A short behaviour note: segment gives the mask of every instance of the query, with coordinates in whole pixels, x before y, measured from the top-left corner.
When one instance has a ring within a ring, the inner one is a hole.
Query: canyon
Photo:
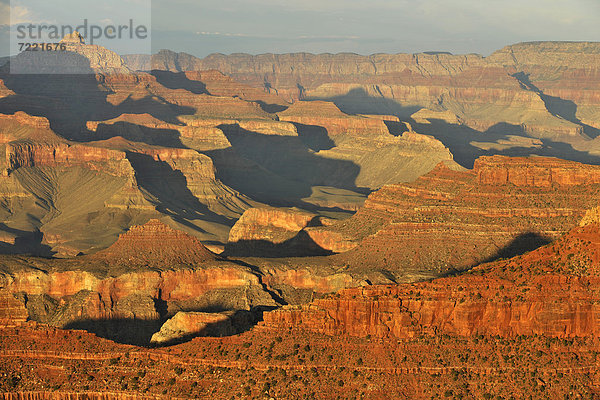
[[[476,54],[454,55],[448,53],[378,54],[367,56],[349,53],[337,54],[310,54],[306,53],[250,55],[246,54],[213,54],[202,59],[183,53],[163,50],[141,64],[139,56],[125,56],[125,61],[132,69],[145,68],[175,72],[193,70],[216,69],[243,83],[275,93],[290,101],[299,99],[332,101],[344,112],[360,114],[393,114],[409,122],[426,122],[413,124],[416,130],[440,139],[463,166],[470,167],[477,156],[489,154],[491,145],[506,155],[521,155],[525,150],[540,155],[563,157],[582,162],[594,162],[598,152],[595,139],[600,125],[596,110],[598,103],[598,42],[531,42],[507,46],[485,57]],[[541,148],[513,140],[514,136],[541,138],[544,144]],[[569,143],[573,150],[568,151],[555,143]],[[429,121],[421,119],[423,112],[431,116]]]
[[[492,398],[496,396],[543,398],[568,397],[592,397],[598,389],[597,349],[598,313],[597,307],[600,227],[596,208],[588,213],[581,224],[553,243],[517,257],[481,265],[464,274],[424,282],[400,285],[370,285],[360,288],[346,289],[304,305],[288,306],[264,313],[263,320],[253,329],[242,334],[217,338],[201,337],[167,348],[142,348],[114,343],[82,331],[60,330],[31,322],[14,322],[1,328],[0,354],[7,362],[2,365],[3,377],[0,381],[7,399],[46,398],[40,387],[50,386],[56,398],[72,398],[78,395],[111,399],[139,396],[197,398],[236,395],[249,398],[306,396],[327,399],[358,396],[366,399],[403,398]],[[208,321],[203,314],[192,315],[196,321]],[[222,318],[213,312],[212,321]]]
[[[100,46],[87,44],[76,32],[63,39],[65,57],[24,51],[0,64],[0,358],[0,399],[182,399],[186,398],[431,399],[596,398],[600,392],[599,352],[600,190],[600,113],[600,45],[586,42],[539,42],[510,45],[487,56],[438,53],[357,55],[353,54],[216,54],[203,58],[164,50],[150,57],[118,54]]]

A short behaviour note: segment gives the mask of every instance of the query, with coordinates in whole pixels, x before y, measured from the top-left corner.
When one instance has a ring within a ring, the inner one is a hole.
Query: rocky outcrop
[[[317,215],[299,210],[275,208],[265,208],[261,209],[253,208],[246,211],[230,231],[229,236],[229,242],[233,243],[241,241],[262,240],[268,241],[272,243],[281,243],[292,238],[296,235],[312,221],[318,219]]]
[[[322,248],[311,240],[305,229],[310,226],[321,225],[320,217],[315,214],[295,209],[269,208],[253,208],[245,211],[243,215],[230,230],[228,243],[226,247],[226,254],[253,256],[259,255],[268,256],[299,256],[326,252],[330,249]]]
[[[479,267],[463,276],[435,280],[427,283],[393,286],[375,286],[342,290],[338,294],[317,300],[309,305],[288,307],[265,314],[264,325],[277,330],[289,327],[296,327],[330,335],[348,334],[353,336],[387,338],[408,338],[423,335],[451,334],[464,336],[481,335],[498,335],[508,337],[522,335],[540,335],[552,337],[593,337],[600,331],[600,311],[594,294],[599,286],[600,225],[593,224],[573,230],[552,245],[513,259]]]
[[[596,167],[556,159],[538,158],[511,158],[496,156],[479,158],[473,170],[452,170],[441,163],[435,170],[411,183],[385,186],[369,196],[364,205],[352,218],[312,230],[337,232],[349,241],[359,243],[357,247],[343,254],[334,256],[340,261],[360,270],[376,264],[402,274],[416,274],[424,272],[441,273],[454,269],[463,269],[497,257],[507,257],[532,249],[558,237],[579,222],[589,208],[596,206],[595,194],[599,187],[597,182],[600,172]]]
[[[0,323],[9,325],[14,324],[18,324],[27,321],[29,314],[24,302],[12,293],[4,290],[0,290]]]
[[[109,74],[126,74],[131,72],[121,57],[116,53],[98,45],[87,45],[79,32],[73,32],[62,39],[60,44],[64,45],[64,50],[48,52],[44,51],[24,51],[9,60],[10,72],[24,74],[56,74],[58,70],[63,74],[85,74],[92,75],[96,73]]]
[[[228,254],[237,254],[252,255],[267,254],[271,256],[284,256],[312,254],[316,252],[330,252],[337,253],[349,250],[357,246],[357,242],[350,240],[341,233],[321,228],[333,224],[333,220],[310,213],[296,209],[270,208],[253,209],[247,210],[230,230],[227,250]]]
[[[64,37],[60,42],[66,45],[68,51],[78,54],[89,60],[89,68],[96,72],[115,74],[123,74],[131,72],[127,67],[122,58],[116,53],[98,45],[87,45],[84,39],[79,32],[73,32],[73,33]]]
[[[245,100],[260,102],[264,104],[267,110],[271,109],[275,110],[286,107],[288,103],[274,93],[270,93],[262,88],[255,87],[241,84],[230,77],[217,70],[200,71],[194,70],[187,70],[182,74],[191,81],[197,81],[202,83],[208,93],[215,96],[238,97]]]
[[[39,167],[43,166],[52,167],[60,166],[65,167],[82,166],[90,170],[101,171],[117,176],[123,176],[128,177],[132,176],[133,171],[129,162],[127,161],[125,153],[101,148],[91,147],[83,145],[71,145],[65,144],[52,146],[40,144],[22,143],[9,143],[6,147],[6,159],[7,169],[5,173],[7,174],[21,167]]]
[[[478,182],[485,185],[503,185],[510,184],[523,187],[536,187],[536,188],[557,186],[559,187],[585,185],[594,185],[600,183],[600,167],[592,165],[587,165],[556,159],[543,158],[539,159],[509,158],[497,156],[483,158],[476,161],[474,168],[477,172]]]
[[[47,118],[32,116],[22,112],[17,112],[12,115],[0,115],[0,142],[5,148],[5,166],[4,176],[21,167],[67,167],[82,166],[90,170],[101,171],[117,176],[132,177],[133,171],[124,152],[117,151],[80,144],[72,143],[55,134],[50,128],[50,124]]]
[[[161,267],[181,265],[199,265],[207,261],[213,261],[218,257],[205,248],[196,238],[181,231],[175,230],[156,219],[152,219],[142,226],[133,226],[125,233],[119,236],[118,240],[110,247],[95,254],[91,257],[102,260],[114,265],[125,265],[129,267],[143,266],[148,267]]]
[[[320,150],[317,155],[327,158],[352,162],[357,167],[357,171],[353,171],[346,167],[344,171],[334,171],[333,177],[343,176],[354,181],[356,186],[376,189],[387,183],[393,183],[410,181],[431,170],[438,162],[445,161],[452,163],[453,156],[443,144],[434,138],[416,133],[409,124],[400,123],[399,119],[383,116],[350,115],[343,113],[334,103],[319,101],[297,101],[285,111],[278,114],[280,120],[294,123],[302,139]],[[347,176],[353,173],[357,176]]]
[[[277,305],[270,294],[266,292],[258,275],[248,268],[220,260],[193,237],[172,229],[157,221],[151,221],[143,226],[133,228],[108,249],[93,255],[65,261],[48,261],[33,268],[21,259],[5,259],[0,277],[0,318],[11,325],[27,319],[56,326],[86,329],[112,339],[141,344],[146,343],[160,327],[162,319],[182,311],[218,309],[248,311],[260,306],[272,306]],[[236,312],[234,328],[242,325]]]
[[[279,329],[290,326],[302,326],[309,330],[331,335],[346,334],[362,337],[370,336],[381,338],[407,338],[425,334],[451,334],[467,336],[479,334],[509,336],[536,334],[555,337],[590,336],[597,334],[600,328],[600,309],[591,301],[584,299],[590,295],[584,293],[574,298],[549,294],[558,290],[558,285],[548,285],[537,299],[530,296],[523,300],[515,301],[516,291],[504,290],[500,298],[494,299],[494,295],[478,290],[488,282],[482,281],[478,285],[473,282],[466,288],[467,294],[458,294],[451,289],[444,291],[431,288],[413,287],[420,297],[412,296],[405,291],[392,288],[377,288],[349,289],[340,293],[340,298],[318,300],[310,306],[288,307],[265,315],[265,325]],[[572,281],[579,288],[583,283]]]
[[[587,211],[580,223],[580,226],[584,226],[592,224],[600,223],[600,207],[595,207]]]
[[[270,289],[279,294],[285,300],[287,304],[304,304],[309,302],[316,298],[322,297],[327,294],[335,293],[343,289],[351,287],[358,287],[368,285],[368,280],[359,276],[354,276],[348,273],[324,269],[319,270],[318,261],[309,266],[303,266],[299,265],[292,268],[284,268],[279,265],[275,267],[263,267],[263,281]],[[370,276],[372,280],[376,276]],[[385,284],[390,282],[384,280]]]
[[[160,344],[171,343],[184,338],[194,336],[214,336],[219,337],[232,335],[237,332],[231,320],[234,314],[233,312],[210,313],[200,312],[179,312],[164,323],[159,331],[152,336],[151,343],[156,344]]]
[[[311,102],[299,101],[296,102],[286,110],[278,114],[280,120],[298,123],[304,125],[320,126],[325,128],[332,137],[344,133],[358,135],[371,134],[388,134],[389,132],[383,120],[376,118],[372,118],[357,116],[351,116],[340,111],[334,103],[319,101]]]
[[[3,98],[12,95],[14,95],[14,92],[6,87],[6,86],[3,80],[1,78],[0,80],[0,98]]]

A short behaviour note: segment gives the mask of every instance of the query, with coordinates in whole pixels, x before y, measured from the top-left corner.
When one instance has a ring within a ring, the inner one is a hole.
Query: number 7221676
[[[18,43],[19,47],[19,51],[66,51],[66,43],[26,43],[22,42]]]

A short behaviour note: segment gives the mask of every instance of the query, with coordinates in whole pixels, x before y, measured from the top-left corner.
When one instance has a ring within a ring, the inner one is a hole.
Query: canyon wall
[[[473,170],[455,171],[441,164],[433,171],[411,183],[386,186],[370,195],[361,209],[351,218],[322,227],[310,228],[319,232],[332,232],[347,241],[355,243],[355,248],[333,258],[352,269],[360,270],[375,265],[403,275],[418,274],[427,271],[437,274],[468,267],[500,257],[510,257],[535,248],[557,238],[579,222],[588,209],[597,206],[599,167],[555,159],[541,158],[513,158],[494,156],[479,158]]]
[[[595,337],[600,329],[600,311],[596,296],[600,282],[598,278],[600,255],[600,225],[593,223],[574,229],[555,243],[516,258],[480,266],[465,274],[454,277],[437,279],[431,282],[392,286],[374,286],[346,289],[322,299],[318,299],[309,305],[290,306],[265,314],[263,327],[279,330],[291,327],[332,335],[348,334],[352,336],[386,338],[409,338],[421,335],[436,335],[449,334],[462,336],[485,335],[499,335],[505,337],[540,335],[551,337]]]
[[[275,93],[289,100],[304,99],[331,99],[346,112],[367,113],[391,113],[407,117],[413,112],[421,108],[450,111],[460,117],[462,123],[472,128],[484,131],[504,122],[521,128],[522,133],[538,137],[561,137],[565,140],[579,139],[584,134],[596,136],[594,129],[598,127],[598,116],[594,108],[600,100],[598,93],[598,44],[582,42],[533,42],[508,46],[487,57],[477,55],[425,54],[378,54],[367,56],[352,54],[266,54],[260,55],[236,54],[228,55],[216,54],[200,59],[186,54],[162,51],[152,57],[152,69],[182,71],[216,69],[243,83]],[[135,58],[127,59],[135,69]],[[572,102],[580,106],[574,108],[567,102]]]

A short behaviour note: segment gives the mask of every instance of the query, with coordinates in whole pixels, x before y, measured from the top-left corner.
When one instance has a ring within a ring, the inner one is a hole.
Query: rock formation
[[[162,325],[160,331],[154,334],[151,339],[151,343],[156,344],[161,344],[173,342],[191,336],[215,336],[220,337],[235,334],[236,330],[231,320],[234,315],[234,312],[207,313],[202,312],[179,312]]]
[[[142,226],[133,226],[127,233],[120,235],[119,239],[110,247],[95,254],[91,257],[105,260],[112,265],[121,265],[131,268],[142,266],[147,267],[162,267],[182,265],[198,265],[208,261],[216,261],[216,256],[208,250],[195,238],[182,232],[173,229],[156,219],[152,219]]]
[[[557,156],[564,155],[579,161],[592,161],[598,152],[597,141],[589,140],[598,136],[599,118],[596,108],[599,103],[598,44],[583,42],[532,42],[508,46],[487,57],[476,55],[456,55],[436,53],[359,56],[354,54],[266,54],[254,56],[243,54],[224,55],[216,53],[201,60],[187,54],[162,51],[152,57],[153,68],[170,71],[190,71],[216,69],[245,84],[260,88],[288,99],[331,100],[345,112],[364,114],[392,114],[406,118],[418,111],[412,118],[422,121],[422,109],[437,120],[434,124],[417,124],[414,129],[442,140],[464,166],[470,167],[475,155],[484,155],[486,146],[480,147],[470,142],[478,141],[476,132],[487,133],[482,139],[494,144],[508,133],[525,137],[548,138],[571,145],[577,150],[566,155],[559,147],[549,146],[538,150],[537,154]],[[522,147],[516,143],[502,149],[505,154],[513,154]]]
[[[589,208],[596,206],[595,196],[599,188],[597,181],[600,173],[598,167],[555,159],[541,158],[511,158],[495,156],[478,158],[473,170],[455,171],[441,164],[435,170],[411,183],[386,186],[369,196],[364,206],[351,218],[322,227],[310,228],[318,232],[334,232],[349,243],[354,242],[356,248],[334,257],[337,262],[358,270],[376,266],[393,271],[405,277],[428,271],[435,274],[468,267],[500,257],[508,257],[533,249],[558,237],[579,222]]]
[[[132,343],[145,343],[160,327],[162,319],[182,311],[209,309],[251,310],[259,306],[272,306],[276,304],[270,294],[264,290],[258,275],[248,268],[221,260],[207,249],[194,237],[172,229],[157,220],[152,220],[142,226],[133,227],[110,247],[96,254],[63,261],[43,260],[32,261],[38,267],[32,267],[27,261],[16,258],[3,258],[3,270],[1,276],[2,320],[15,323],[25,318],[57,326],[88,329],[102,335]]]
[[[430,335],[452,334],[465,336],[480,335],[496,335],[512,337],[520,335],[540,335],[552,337],[596,336],[600,328],[600,313],[593,295],[598,289],[600,225],[594,223],[583,227],[575,228],[552,244],[516,258],[480,266],[462,276],[439,279],[427,283],[393,286],[375,286],[342,290],[336,295],[317,300],[310,305],[289,307],[265,314],[265,326],[280,329],[291,326],[331,335],[346,334],[363,337],[368,336],[383,338],[407,338],[425,334]]]
[[[60,42],[64,46],[64,50],[54,51],[24,51],[11,58],[7,64],[12,72],[16,74],[55,74],[59,71],[63,74],[92,74],[96,73],[111,74],[127,74],[131,72],[121,57],[116,53],[101,46],[86,44],[84,39],[79,32],[74,32],[63,38]]]

